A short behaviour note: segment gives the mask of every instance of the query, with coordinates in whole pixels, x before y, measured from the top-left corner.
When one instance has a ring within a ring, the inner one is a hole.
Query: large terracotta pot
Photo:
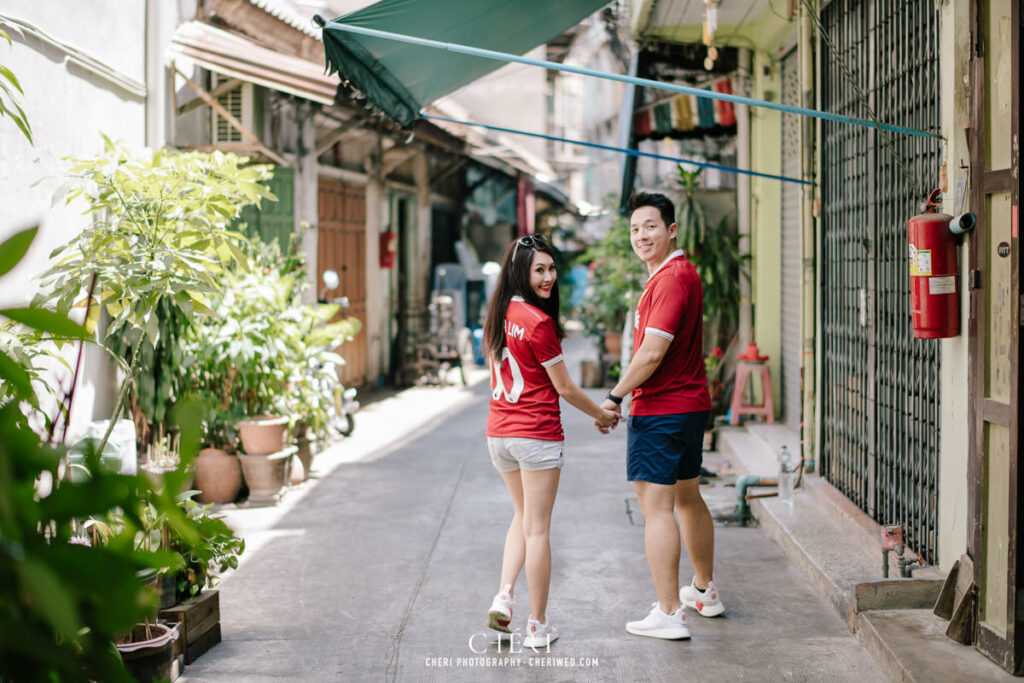
[[[242,484],[242,475],[238,457],[215,448],[207,448],[200,451],[195,461],[195,488],[201,491],[196,497],[201,503],[228,503],[234,501],[237,496]]]
[[[297,450],[296,446],[291,446],[269,455],[258,455],[238,454],[250,493],[248,501],[253,505],[272,505],[276,503],[278,494],[289,478],[291,461]]]
[[[267,455],[277,453],[287,445],[287,417],[267,415],[260,415],[248,418],[237,425],[244,452],[249,455]]]
[[[622,348],[622,333],[606,333],[604,337],[604,341],[606,352],[610,355],[614,355],[618,356],[621,352]]]

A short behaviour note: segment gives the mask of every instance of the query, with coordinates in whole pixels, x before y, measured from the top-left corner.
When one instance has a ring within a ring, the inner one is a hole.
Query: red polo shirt
[[[630,413],[634,415],[664,415],[703,411],[711,408],[703,362],[702,337],[703,296],[701,283],[694,267],[680,250],[676,250],[649,278],[637,306],[633,347],[633,354],[637,353],[646,335],[654,334],[669,340],[669,347],[657,369],[646,381],[633,391]]]

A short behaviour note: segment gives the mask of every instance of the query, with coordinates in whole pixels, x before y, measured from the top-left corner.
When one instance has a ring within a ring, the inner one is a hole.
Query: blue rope
[[[814,182],[794,178],[751,171],[713,163],[697,161],[689,159],[644,152],[635,149],[623,148],[537,133],[474,122],[458,120],[424,113],[420,112],[420,116],[425,119],[444,121],[451,123],[484,128],[490,130],[562,142],[597,149],[622,153],[630,156],[651,158],[689,164],[704,168],[709,168],[731,173],[741,174],[786,182],[814,186]]]
[[[607,79],[657,89],[693,95],[697,97],[721,100],[744,105],[764,108],[841,123],[885,130],[912,136],[942,138],[939,134],[887,124],[879,123],[853,117],[811,109],[675,84],[658,82],[654,80],[600,71],[505,53],[438,41],[330,21],[323,26],[324,30],[331,29],[360,34],[463,54],[503,61],[516,62],[548,69]]]

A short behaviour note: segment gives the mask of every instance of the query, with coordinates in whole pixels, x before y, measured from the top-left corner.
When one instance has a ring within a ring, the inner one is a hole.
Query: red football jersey
[[[709,410],[711,406],[703,361],[703,297],[701,284],[695,269],[680,249],[673,252],[648,280],[637,306],[633,347],[634,356],[647,334],[654,334],[670,340],[670,345],[658,368],[646,381],[633,391],[630,413],[634,415],[655,415],[676,414]]]
[[[491,363],[491,396],[487,430],[487,436],[532,438],[543,440],[563,440],[563,433],[560,418],[559,396],[545,369],[563,360],[562,350],[553,320],[541,310],[527,303],[520,297],[513,297],[508,306],[505,321],[505,341],[500,368]]]

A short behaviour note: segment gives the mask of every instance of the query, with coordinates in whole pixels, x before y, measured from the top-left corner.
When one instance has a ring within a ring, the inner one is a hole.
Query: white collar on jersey
[[[524,302],[525,304],[525,300],[520,296],[516,295],[515,295],[510,298],[511,301],[520,302]]]
[[[673,259],[683,255],[683,250],[677,249],[670,254],[655,270],[654,272],[650,274],[648,280],[652,278],[658,272],[667,264]]]

